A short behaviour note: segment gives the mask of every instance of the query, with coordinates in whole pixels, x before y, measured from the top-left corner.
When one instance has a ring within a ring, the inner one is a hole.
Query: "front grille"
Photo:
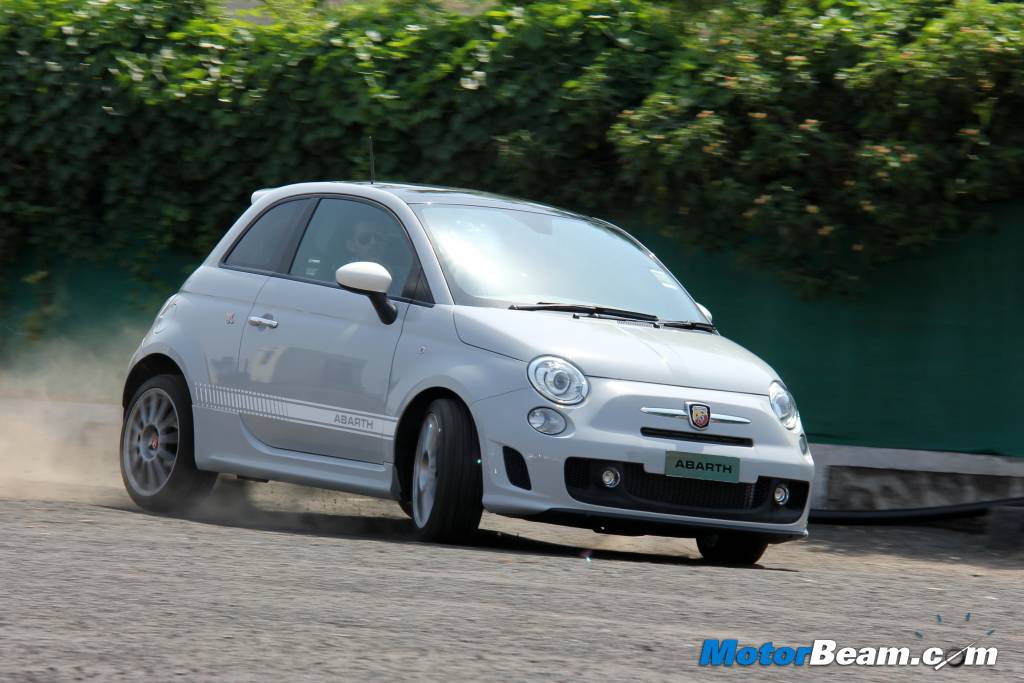
[[[565,477],[567,487],[571,489],[580,489],[587,488],[591,479],[591,468],[590,461],[579,458],[570,458],[566,461],[565,468]]]
[[[755,484],[720,482],[655,474],[645,471],[642,464],[582,458],[568,458],[565,464],[564,472],[567,491],[576,500],[595,505],[668,514],[775,523],[786,523],[796,521],[802,513],[809,491],[809,482],[760,477]],[[600,473],[610,466],[617,467],[622,474],[622,481],[616,488],[608,489],[601,484]],[[780,483],[786,483],[790,491],[790,501],[783,507],[775,505],[770,499],[771,491]]]
[[[653,474],[646,472],[640,463],[626,463],[624,467],[623,484],[629,494],[637,498],[671,505],[718,509],[749,509],[763,503],[768,496],[765,487],[752,484],[708,481]]]
[[[748,447],[753,447],[753,440],[749,438],[729,436],[709,433],[689,432],[657,428],[643,427],[640,432],[643,436],[695,442]]]

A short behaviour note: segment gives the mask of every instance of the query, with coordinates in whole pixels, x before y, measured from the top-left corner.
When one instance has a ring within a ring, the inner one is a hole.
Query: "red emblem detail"
[[[704,429],[710,424],[710,408],[707,404],[691,403],[688,406],[688,413],[692,426],[698,429]]]

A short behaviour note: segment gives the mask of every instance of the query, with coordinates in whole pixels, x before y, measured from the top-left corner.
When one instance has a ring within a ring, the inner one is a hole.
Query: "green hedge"
[[[236,217],[255,188],[311,179],[367,177],[366,135],[376,139],[378,178],[476,187],[535,198],[602,215],[654,222],[681,241],[736,250],[777,269],[804,289],[849,289],[880,261],[902,256],[973,227],[975,203],[1019,195],[1024,166],[1024,4],[983,2],[866,1],[679,3],[627,0],[497,3],[471,16],[410,0],[319,10],[291,4],[261,21],[224,15],[201,0],[0,0],[0,260],[9,265],[22,253],[33,253],[40,281],[64,258],[111,253],[138,253],[137,267],[172,247],[206,251]]]
[[[791,2],[776,14],[765,14],[749,3],[706,13],[688,27],[681,46],[661,72],[655,91],[636,110],[624,112],[611,132],[626,182],[638,187],[641,201],[666,209],[666,225],[685,224],[702,233],[705,246],[736,245],[763,262],[772,263],[805,288],[857,289],[873,265],[912,253],[976,227],[977,203],[1024,196],[1024,4],[975,1],[904,0],[896,2]]]

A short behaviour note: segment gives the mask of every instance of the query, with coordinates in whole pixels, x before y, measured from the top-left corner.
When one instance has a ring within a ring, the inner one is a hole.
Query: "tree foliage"
[[[1018,195],[1024,170],[1024,129],[1015,115],[1024,109],[1024,5],[980,0],[681,3],[605,0],[497,2],[475,15],[449,11],[435,4],[403,0],[322,10],[285,3],[265,17],[230,16],[200,0],[0,0],[0,262],[31,250],[43,271],[57,258],[124,252],[157,258],[168,247],[207,251],[243,208],[252,189],[305,180],[367,177],[366,135],[374,135],[380,178],[475,187],[547,201],[592,213],[652,221],[682,242],[734,249],[778,270],[806,291],[853,289],[874,264],[912,253],[974,226],[977,203]]]

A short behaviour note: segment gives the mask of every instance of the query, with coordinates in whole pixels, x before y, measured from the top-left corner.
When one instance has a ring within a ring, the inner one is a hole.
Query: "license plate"
[[[682,477],[725,482],[739,482],[740,459],[735,457],[695,454],[671,451],[666,453],[665,473],[667,476]]]

